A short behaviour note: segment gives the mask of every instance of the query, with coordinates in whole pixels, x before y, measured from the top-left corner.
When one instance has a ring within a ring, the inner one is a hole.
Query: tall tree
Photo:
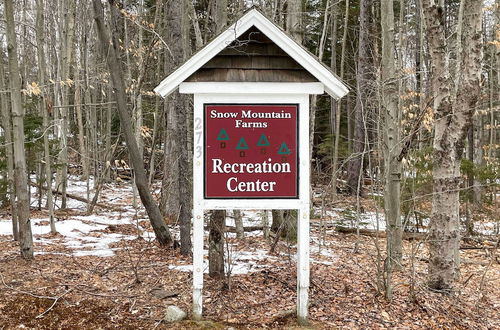
[[[333,149],[332,172],[332,200],[336,200],[336,192],[338,172],[338,163],[339,153],[338,153],[340,138],[341,103],[340,101],[335,101],[332,97],[331,102],[331,106],[332,126],[335,137]],[[345,55],[349,14],[349,6],[350,4],[349,0],[345,0],[345,9],[342,41],[341,45],[340,68],[340,79],[344,80]],[[331,66],[332,70],[336,72],[336,51],[335,51],[337,39],[337,19],[338,15],[337,12],[338,4],[336,4],[331,8],[334,11],[332,17],[334,17],[332,27],[332,43],[331,47],[332,51]]]
[[[33,244],[30,217],[28,183],[24,142],[24,108],[22,103],[20,74],[18,61],[17,46],[14,17],[14,8],[12,0],[4,0],[4,6],[6,22],[9,71],[9,77],[11,92],[11,105],[12,109],[11,113],[13,126],[13,143],[15,182],[17,202],[16,206],[19,226],[19,239],[22,258],[29,259],[33,258]]]
[[[401,151],[400,132],[400,113],[398,105],[398,89],[394,51],[395,46],[394,31],[394,17],[393,0],[382,0],[381,7],[382,57],[381,77],[382,91],[381,95],[384,120],[384,146],[383,144],[384,158],[385,186],[384,193],[384,206],[386,219],[387,237],[387,254],[386,265],[387,277],[390,278],[393,267],[399,265],[401,261],[402,249],[402,226],[400,212],[400,196],[401,164],[399,157]],[[392,290],[389,280],[386,286],[386,296],[390,299],[392,296]]]
[[[371,60],[372,53],[370,47],[370,32],[371,10],[372,0],[360,0],[360,5],[358,51],[356,79],[356,88],[357,92],[356,97],[356,102],[354,111],[355,115],[354,125],[355,129],[354,133],[353,150],[354,154],[352,155],[347,168],[347,188],[351,194],[362,194],[364,158],[366,133],[366,115],[368,111],[368,104],[370,87],[370,82],[372,73]]]
[[[62,196],[61,205],[62,208],[66,208],[67,202],[66,189],[67,191],[68,165],[68,141],[67,136],[69,132],[69,128],[68,124],[70,111],[69,102],[70,71],[71,67],[74,43],[75,29],[76,0],[68,0],[63,2],[63,14],[65,18],[64,22],[63,45],[61,52],[61,93],[62,107],[60,108],[61,122],[62,123],[61,128],[62,134],[60,135],[61,147],[60,157],[61,167],[61,174],[60,179]]]
[[[4,130],[5,144],[5,150],[7,165],[7,179],[9,194],[9,198],[11,209],[13,236],[14,240],[19,240],[19,233],[17,216],[14,171],[14,163],[12,143],[13,140],[12,135],[11,111],[7,99],[9,94],[5,93],[0,93],[0,112],[2,116],[2,126]],[[0,90],[6,90],[5,75],[3,59],[3,51],[0,51],[2,58],[0,61]]]
[[[49,112],[47,105],[44,86],[45,86],[45,81],[46,67],[44,47],[45,45],[45,35],[44,30],[45,26],[44,7],[44,0],[37,0],[36,7],[36,30],[37,48],[38,72],[38,80],[43,89],[40,96],[40,106],[43,118],[43,122],[44,132],[43,137],[44,149],[45,171],[45,180],[47,188],[47,204],[49,212],[49,220],[51,233],[56,233],[54,217],[54,211],[52,189],[52,173],[50,151],[48,138],[49,126]]]
[[[209,276],[217,278],[222,278],[224,275],[224,236],[225,228],[226,210],[213,210],[209,220]],[[215,22],[216,33],[220,33],[227,24],[227,0],[216,0],[215,6],[216,10]]]
[[[158,242],[162,245],[169,245],[172,241],[170,231],[164,222],[159,209],[150,192],[142,158],[140,154],[131,123],[131,118],[127,106],[127,100],[124,83],[123,70],[121,63],[119,36],[119,29],[120,9],[115,0],[109,0],[111,16],[111,39],[104,23],[104,13],[101,0],[94,0],[93,3],[96,23],[98,34],[101,44],[103,55],[106,59],[110,73],[122,129],[125,139],[134,173],[135,182],[142,202],[147,212]]]
[[[430,254],[428,276],[429,288],[444,291],[450,291],[458,275],[459,267],[460,218],[459,213],[460,162],[463,152],[465,136],[472,119],[472,115],[480,94],[481,63],[482,57],[482,39],[481,35],[482,21],[482,0],[468,0],[464,2],[463,36],[462,49],[456,52],[462,55],[457,60],[461,61],[460,78],[455,80],[460,83],[454,102],[452,94],[454,82],[450,75],[449,57],[445,23],[446,21],[444,3],[429,0],[422,0],[423,10],[432,65],[431,84],[434,104],[433,179],[433,189],[432,212],[430,226],[429,252]]]
[[[303,40],[303,31],[302,16],[303,12],[302,7],[302,0],[288,0],[287,14],[286,29],[291,35],[294,39],[294,40],[300,44]]]
[[[186,105],[186,96],[173,92],[165,102],[166,117],[167,139],[165,144],[164,165],[164,178],[162,184],[162,208],[166,216],[172,219],[178,219],[180,227],[181,254],[186,255],[191,255],[191,184],[189,178],[190,171],[188,153],[188,118],[187,113],[190,109]],[[165,52],[165,67],[166,75],[170,73],[182,63],[189,53],[189,39],[187,13],[187,0],[180,0],[171,3],[165,7],[165,40],[171,45],[169,50]]]

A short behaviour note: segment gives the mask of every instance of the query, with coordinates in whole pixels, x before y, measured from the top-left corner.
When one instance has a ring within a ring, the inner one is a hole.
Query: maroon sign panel
[[[205,176],[204,194],[206,199],[217,198],[298,198],[298,105],[294,104],[274,105],[252,104],[205,104],[205,134],[204,138],[205,154],[204,166]]]

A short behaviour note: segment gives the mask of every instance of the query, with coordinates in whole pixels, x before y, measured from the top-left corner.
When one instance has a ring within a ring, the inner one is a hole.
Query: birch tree
[[[19,237],[20,249],[22,257],[26,259],[33,259],[33,243],[30,218],[28,183],[24,142],[24,116],[25,114],[22,102],[20,73],[19,69],[17,47],[17,42],[14,19],[14,8],[12,0],[4,0],[4,6],[6,22],[8,59],[11,102],[12,111],[11,112],[13,127],[13,143],[14,173],[17,202],[16,204],[19,227]]]
[[[460,161],[462,157],[466,133],[472,120],[472,115],[480,94],[480,85],[482,50],[481,28],[482,8],[482,0],[464,0],[463,38],[463,50],[457,50],[461,64],[459,83],[455,100],[452,95],[454,83],[450,76],[450,61],[446,33],[444,3],[431,0],[423,0],[422,3],[432,67],[431,85],[434,103],[433,178],[433,188],[432,211],[429,236],[429,258],[428,281],[431,289],[447,292],[451,290],[459,272],[460,215],[459,213]]]
[[[67,190],[68,166],[68,143],[67,136],[69,132],[68,124],[69,102],[70,70],[71,68],[75,29],[76,0],[67,0],[69,1],[64,1],[63,14],[65,18],[63,38],[62,42],[63,46],[61,50],[61,93],[62,107],[60,108],[61,124],[61,150],[60,154],[61,170],[60,182],[62,195],[61,206],[62,208],[66,208],[67,202],[66,190]]]
[[[52,172],[48,137],[49,131],[49,115],[46,102],[45,91],[42,91],[40,98],[40,106],[43,118],[43,124],[44,132],[43,137],[45,168],[45,180],[47,188],[47,203],[49,214],[49,218],[51,233],[56,233],[54,218],[54,211],[52,189]],[[37,0],[36,7],[36,30],[37,48],[38,72],[38,77],[39,83],[43,88],[45,84],[46,65],[44,48],[45,44],[45,36],[44,29],[45,25],[44,8],[44,0]]]
[[[17,214],[15,189],[14,164],[12,142],[13,141],[12,134],[11,112],[7,98],[9,97],[9,93],[0,93],[0,110],[2,117],[2,126],[4,131],[5,143],[5,151],[7,163],[7,185],[9,192],[9,199],[11,208],[11,212],[13,233],[13,237],[15,241],[19,241],[19,234]],[[0,62],[0,91],[3,91],[7,89],[5,81],[5,75],[3,59]],[[3,51],[0,51],[3,58]]]

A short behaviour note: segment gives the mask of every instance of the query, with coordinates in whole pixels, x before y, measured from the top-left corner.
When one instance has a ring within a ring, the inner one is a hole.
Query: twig
[[[56,304],[60,298],[61,298],[73,290],[74,289],[69,289],[61,295],[55,298],[54,301],[50,307],[42,313],[35,317],[36,319],[40,319],[41,318],[47,313],[51,310],[53,309],[53,308]]]
[[[42,299],[49,299],[54,300],[51,306],[46,310],[34,318],[39,319],[41,318],[51,310],[52,310],[60,298],[62,298],[63,297],[74,289],[71,288],[66,291],[61,295],[56,297],[48,296],[44,296],[36,295],[26,291],[20,290],[6,284],[2,273],[0,273],[0,278],[4,286],[9,289],[13,291],[31,296],[35,298]]]
[[[2,273],[0,273],[0,278],[4,286],[9,289],[13,291],[17,292],[31,296],[35,298],[44,299],[55,299],[58,297],[44,296],[36,295],[26,291],[20,290],[10,286],[5,283],[4,278]]]

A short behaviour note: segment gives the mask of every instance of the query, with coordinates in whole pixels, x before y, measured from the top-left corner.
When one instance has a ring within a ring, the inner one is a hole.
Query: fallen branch
[[[359,229],[359,233],[362,235],[369,236],[384,238],[386,237],[386,232],[384,231],[380,231],[369,229]],[[403,232],[403,239],[414,240],[424,239],[429,235],[426,233],[419,233],[407,232]],[[336,231],[342,233],[357,233],[357,229],[355,228],[346,227],[340,226],[335,226]]]
[[[126,209],[114,206],[107,205],[102,203],[96,203],[95,205],[101,208],[106,209],[107,209],[118,212],[127,212],[127,210]],[[91,202],[85,198],[75,195],[66,193],[66,197],[83,202],[88,204]],[[59,190],[51,189],[54,194],[62,195],[62,192],[58,191]],[[30,185],[35,187],[39,187],[38,185],[30,181]],[[42,190],[46,191],[49,188],[42,186]]]
[[[249,232],[263,230],[263,226],[249,226],[243,228],[245,232]],[[236,232],[236,227],[232,226],[225,226],[224,229],[225,232]],[[208,226],[205,226],[205,230],[209,230]]]
[[[243,228],[245,232],[249,232],[263,230],[263,226],[248,226]],[[225,228],[226,232],[236,232],[236,227],[232,226],[226,226]]]

